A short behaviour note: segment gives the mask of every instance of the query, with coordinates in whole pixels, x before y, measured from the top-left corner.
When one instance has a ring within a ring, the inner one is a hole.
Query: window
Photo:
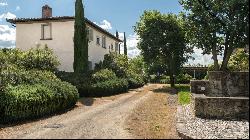
[[[106,49],[106,37],[104,36],[102,36],[102,47]]]
[[[113,52],[114,47],[113,49],[113,44],[111,44],[111,49]]]
[[[49,23],[47,24],[42,24],[41,27],[41,40],[52,40],[52,31],[51,24]]]
[[[100,37],[97,36],[96,39],[96,44],[99,45],[100,45]]]
[[[87,33],[88,39],[89,41],[93,41],[93,29],[92,29],[88,27],[87,29]]]
[[[115,46],[115,51],[118,52],[119,50],[119,45],[116,41]]]

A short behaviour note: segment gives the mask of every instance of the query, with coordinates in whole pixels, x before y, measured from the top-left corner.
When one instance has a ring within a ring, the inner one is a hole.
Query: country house
[[[16,47],[25,50],[29,49],[38,45],[38,44],[43,45],[47,44],[48,47],[52,49],[57,56],[60,61],[61,65],[59,66],[59,70],[69,72],[73,72],[74,50],[74,44],[73,40],[74,36],[74,17],[67,16],[57,17],[52,17],[52,9],[47,5],[42,7],[42,18],[24,18],[8,19],[7,21],[15,25],[16,27]],[[90,68],[93,69],[96,63],[98,63],[104,59],[104,55],[110,52],[115,52],[120,53],[120,48],[119,44],[122,40],[105,30],[100,27],[86,18],[86,23],[88,31],[89,45],[89,60]]]

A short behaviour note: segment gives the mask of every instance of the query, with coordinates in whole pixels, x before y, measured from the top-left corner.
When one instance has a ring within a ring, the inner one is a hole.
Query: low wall
[[[209,74],[209,80],[211,92],[208,93],[207,96],[224,97],[249,97],[249,72],[230,72],[214,71],[210,71]]]
[[[190,83],[190,92],[193,93],[198,94],[202,94],[206,95],[211,91],[210,87],[209,82],[208,80],[191,80]]]
[[[206,96],[203,94],[192,94],[192,105],[194,109],[194,112],[195,116],[202,118],[211,119],[216,119],[235,120],[249,120],[249,97],[210,97]]]

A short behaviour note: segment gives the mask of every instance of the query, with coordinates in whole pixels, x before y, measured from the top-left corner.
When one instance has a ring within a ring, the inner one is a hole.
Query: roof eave
[[[30,20],[30,22],[34,21],[32,22],[38,21],[53,20],[72,20],[75,18],[73,17],[53,17],[55,18],[51,17],[53,18],[45,18],[41,19],[43,18],[35,19],[36,18],[32,19],[33,18],[29,19],[6,19],[6,21],[12,24],[17,24],[18,22],[22,23],[20,22],[29,22]],[[119,42],[124,42],[107,31],[103,29],[97,25],[86,18],[85,19],[87,24],[91,25],[92,26],[98,30],[104,33],[109,36],[113,39],[114,39]]]

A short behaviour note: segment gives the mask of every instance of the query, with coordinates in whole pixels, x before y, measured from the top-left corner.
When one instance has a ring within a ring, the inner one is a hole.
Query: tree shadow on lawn
[[[67,109],[62,111],[58,111],[50,114],[47,114],[43,116],[38,116],[33,118],[29,118],[23,119],[16,121],[4,123],[0,123],[0,131],[5,128],[12,127],[20,125],[29,124],[27,123],[32,123],[48,119],[55,116],[62,115],[68,112],[73,110],[79,106],[75,105]]]
[[[190,92],[190,86],[187,84],[176,84],[176,87],[174,88],[172,88],[168,85],[161,88],[155,89],[150,91],[153,91],[155,93],[168,93],[172,95],[177,95],[178,92]]]
[[[150,91],[153,91],[155,93],[167,93],[173,95],[175,95],[179,92],[177,90],[168,86],[164,86],[164,87],[152,90]]]
[[[0,124],[0,131],[4,128],[11,127],[19,125],[28,124],[26,123],[31,123],[44,120],[48,119],[54,116],[62,115],[70,111],[75,109],[76,108],[80,106],[76,103],[75,105],[63,111],[60,111],[53,113],[42,116],[37,117],[33,118],[29,118],[22,120],[13,122],[1,123]],[[79,102],[83,105],[88,106],[92,106],[95,100],[94,98],[88,98],[85,97],[78,99],[78,103]]]

